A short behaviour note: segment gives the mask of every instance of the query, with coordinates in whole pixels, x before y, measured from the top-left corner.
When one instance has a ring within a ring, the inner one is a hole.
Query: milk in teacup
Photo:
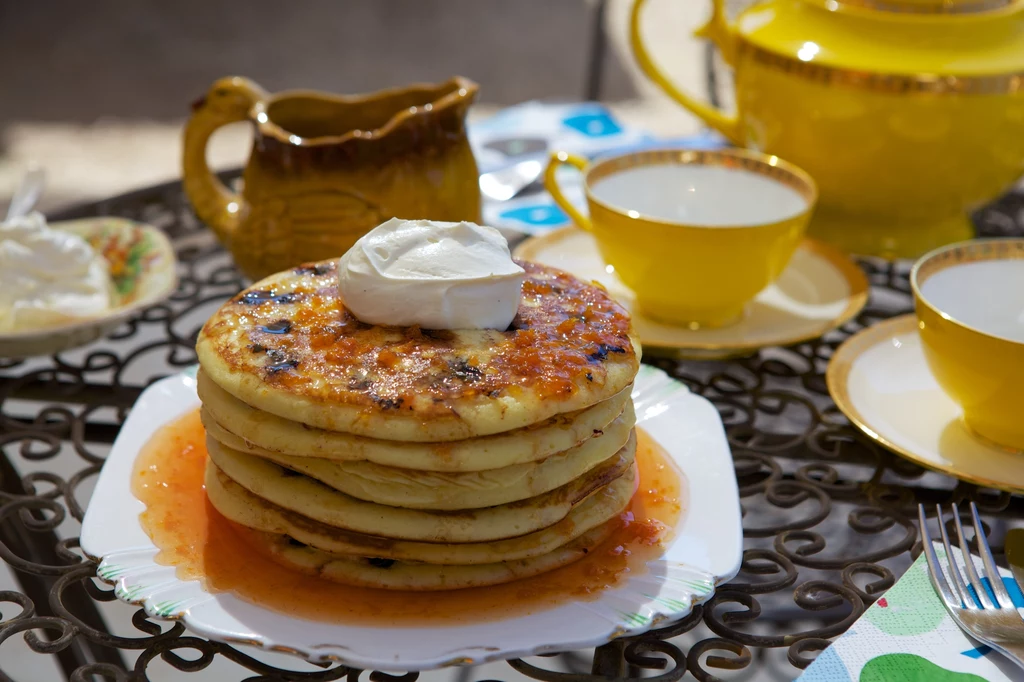
[[[765,175],[737,168],[696,164],[662,164],[631,168],[601,179],[590,187],[594,198],[618,209],[639,213],[646,218],[695,226],[718,227],[739,227],[778,222],[792,218],[807,210],[808,204],[804,197],[792,188]]]
[[[923,297],[939,310],[962,323],[984,333],[1024,343],[1024,259],[1006,259],[961,263],[936,272],[926,279],[920,287]]]

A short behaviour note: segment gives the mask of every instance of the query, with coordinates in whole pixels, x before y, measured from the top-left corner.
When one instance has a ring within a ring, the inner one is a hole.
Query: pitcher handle
[[[586,158],[566,152],[552,152],[544,174],[544,186],[551,195],[555,202],[578,226],[587,231],[591,231],[592,227],[590,219],[584,215],[566,198],[557,181],[556,174],[559,167],[563,165],[572,165],[583,173],[590,163]]]
[[[243,197],[227,188],[209,168],[206,157],[206,149],[209,138],[215,130],[230,123],[245,120],[255,104],[266,99],[267,95],[258,85],[242,77],[227,77],[215,82],[204,97],[193,105],[193,112],[184,129],[182,166],[184,189],[198,217],[211,228],[221,240],[230,243],[231,238],[247,211],[247,206]]]
[[[640,14],[647,0],[634,0],[631,13],[630,32],[630,44],[635,57],[642,71],[667,94],[678,103],[702,120],[705,124],[721,133],[733,143],[742,146],[738,119],[725,113],[709,104],[698,100],[678,89],[653,61],[643,42],[640,32]],[[713,40],[720,50],[728,63],[733,63],[735,56],[735,35],[726,18],[723,0],[712,0],[713,4],[712,16],[708,23],[696,32],[695,35]]]

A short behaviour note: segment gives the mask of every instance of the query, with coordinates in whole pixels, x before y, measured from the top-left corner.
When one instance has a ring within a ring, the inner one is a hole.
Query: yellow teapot
[[[311,91],[295,91],[269,95],[248,79],[234,77],[218,80],[195,106],[184,132],[183,175],[184,189],[199,218],[208,224],[231,252],[243,273],[255,280],[297,264],[343,254],[363,234],[391,217],[480,222],[480,196],[477,166],[465,132],[465,117],[478,89],[474,83],[458,77],[437,85],[416,85],[363,96],[343,97]],[[254,126],[254,145],[243,175],[244,188],[240,194],[230,190],[208,169],[205,154],[208,138],[219,126],[249,119]]]
[[[853,252],[891,257],[915,257],[938,246],[974,236],[968,211],[1008,189],[1024,172],[1024,0],[764,0],[746,9],[732,22],[725,16],[725,0],[713,0],[712,18],[696,35],[713,40],[735,72],[736,115],[726,114],[680,90],[656,67],[641,38],[641,12],[646,0],[634,0],[631,21],[631,45],[642,70],[680,104],[737,145],[778,156],[806,169],[817,182],[821,198],[808,232]]]

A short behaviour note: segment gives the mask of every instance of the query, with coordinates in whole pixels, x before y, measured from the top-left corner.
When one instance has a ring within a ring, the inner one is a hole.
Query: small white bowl
[[[89,343],[108,334],[124,320],[139,311],[162,300],[171,294],[177,286],[176,259],[172,245],[163,232],[154,227],[118,217],[102,217],[50,223],[50,227],[79,235],[108,260],[113,284],[113,306],[102,315],[70,321],[64,324],[0,335],[0,357],[14,358],[49,355]]]

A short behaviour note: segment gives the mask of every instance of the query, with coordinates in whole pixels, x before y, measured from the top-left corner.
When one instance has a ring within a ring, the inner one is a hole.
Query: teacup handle
[[[647,0],[634,0],[631,13],[630,32],[630,44],[638,64],[643,72],[668,95],[682,106],[702,120],[705,124],[723,134],[732,143],[743,147],[738,118],[734,116],[729,116],[707,103],[700,101],[679,89],[653,61],[643,41],[640,31],[640,14]],[[705,26],[695,32],[696,36],[711,39],[718,47],[726,61],[731,64],[735,61],[736,37],[726,17],[723,0],[712,0],[713,6],[712,17]]]
[[[239,77],[227,77],[215,82],[204,97],[193,105],[193,112],[185,126],[182,163],[184,189],[198,217],[211,228],[221,240],[230,244],[231,238],[246,210],[243,197],[229,190],[208,167],[206,156],[207,141],[215,130],[230,123],[245,120],[256,103],[266,99],[267,95],[258,85],[247,79]]]
[[[544,186],[551,195],[557,205],[580,227],[588,231],[593,229],[589,218],[581,213],[565,196],[558,184],[556,178],[556,172],[561,165],[571,165],[583,173],[589,165],[589,161],[585,157],[562,151],[552,153],[547,167],[544,174]]]

